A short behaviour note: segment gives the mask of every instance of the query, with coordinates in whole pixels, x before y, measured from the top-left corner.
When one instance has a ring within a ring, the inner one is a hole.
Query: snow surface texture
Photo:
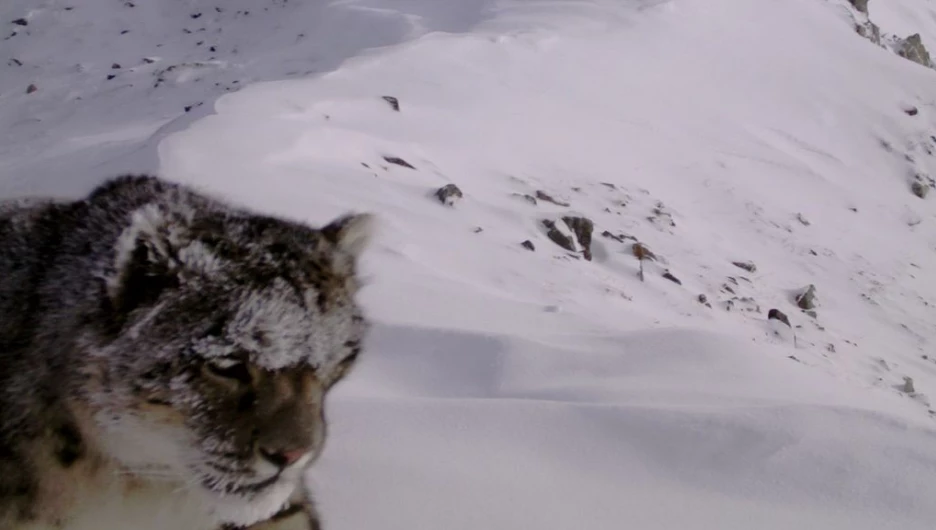
[[[78,193],[117,170],[153,170],[260,209],[320,224],[347,210],[376,212],[381,236],[362,264],[371,281],[362,297],[376,325],[368,356],[330,402],[331,441],[313,476],[328,529],[707,528],[713,529],[870,528],[932,529],[936,518],[936,426],[929,403],[936,391],[936,206],[910,193],[913,176],[936,174],[936,72],[906,61],[854,34],[847,1],[793,0],[409,0],[137,2],[134,7],[98,0],[77,3],[8,0],[0,9],[0,25],[16,35],[0,42],[0,172],[4,194]],[[927,0],[871,1],[871,19],[889,33],[936,39],[936,9]],[[595,222],[592,262],[551,243],[541,221],[583,215]],[[636,238],[658,255],[641,283],[631,247]],[[793,299],[810,283],[817,288],[816,318],[801,313]],[[795,326],[796,344],[765,318],[770,307],[784,311]],[[453,182],[465,193],[449,207],[440,203],[433,192]],[[525,199],[541,191],[570,206]],[[758,268],[750,273],[731,263],[749,260]],[[682,285],[660,277],[668,269]],[[398,112],[382,96],[398,98]]]

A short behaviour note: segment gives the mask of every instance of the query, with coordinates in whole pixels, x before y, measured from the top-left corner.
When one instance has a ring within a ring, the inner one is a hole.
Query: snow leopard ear
[[[321,229],[322,234],[340,250],[355,259],[366,249],[375,229],[375,217],[371,214],[349,214],[336,219]]]
[[[123,316],[136,308],[153,303],[164,291],[178,286],[180,282],[180,269],[175,246],[185,226],[175,219],[171,218],[152,205],[133,212],[130,224],[119,237],[116,245],[112,273],[104,280],[110,308]]]

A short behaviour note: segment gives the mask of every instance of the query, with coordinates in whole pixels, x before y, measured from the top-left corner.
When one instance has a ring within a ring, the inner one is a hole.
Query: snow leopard
[[[254,212],[191,187],[150,175],[126,175],[106,180],[81,200],[41,198],[0,201],[0,528],[18,530],[162,529],[197,530],[318,530],[321,523],[304,475],[322,451],[326,436],[325,396],[350,371],[362,349],[369,324],[358,301],[358,261],[374,231],[372,214],[346,214],[321,227]]]

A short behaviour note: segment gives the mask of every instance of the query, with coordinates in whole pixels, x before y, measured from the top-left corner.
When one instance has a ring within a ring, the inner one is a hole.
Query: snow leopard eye
[[[204,365],[206,371],[213,376],[224,379],[236,381],[242,384],[249,384],[252,379],[249,369],[245,363],[236,359],[226,358],[210,359]]]

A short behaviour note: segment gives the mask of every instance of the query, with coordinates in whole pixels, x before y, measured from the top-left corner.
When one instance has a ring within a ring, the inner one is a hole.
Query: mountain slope
[[[372,282],[362,295],[376,326],[368,357],[330,403],[334,434],[314,478],[329,528],[564,528],[575,525],[590,528],[930,528],[936,517],[936,434],[929,400],[936,391],[934,248],[934,204],[910,193],[912,178],[936,173],[933,86],[936,74],[855,35],[848,3],[811,0],[529,1],[447,2],[373,0],[269,4],[267,11],[231,4],[209,18],[211,3],[171,2],[136,16],[134,57],[165,41],[165,58],[131,73],[121,94],[102,92],[104,66],[78,73],[41,68],[34,94],[19,92],[29,76],[3,77],[0,116],[12,125],[0,144],[5,192],[78,191],[109,171],[150,168],[260,209],[319,223],[347,210],[371,210],[380,216],[381,235],[363,265]],[[928,43],[936,34],[923,0],[871,4],[871,18],[889,33],[920,32]],[[157,65],[210,60],[184,31],[191,23],[222,30],[217,49],[217,61],[151,87]],[[562,228],[566,216],[587,217],[595,225],[589,261],[552,243],[542,220]],[[88,38],[69,48],[110,67],[109,44]],[[30,18],[31,43],[64,24],[42,27],[42,17],[64,17],[68,13],[45,7]],[[819,295],[815,318],[797,309],[794,297],[811,283]],[[788,313],[796,334],[777,335],[765,316],[771,307]],[[639,280],[633,242],[640,241],[658,256]],[[62,105],[44,86],[82,88],[81,101]],[[465,197],[445,207],[432,194],[446,184],[457,184]],[[91,2],[103,28],[125,22],[102,2]],[[235,84],[290,76],[296,79],[253,84],[213,100]],[[32,44],[14,50],[23,57],[41,51]],[[731,263],[754,262],[753,273]],[[313,41],[291,40],[297,30]]]

